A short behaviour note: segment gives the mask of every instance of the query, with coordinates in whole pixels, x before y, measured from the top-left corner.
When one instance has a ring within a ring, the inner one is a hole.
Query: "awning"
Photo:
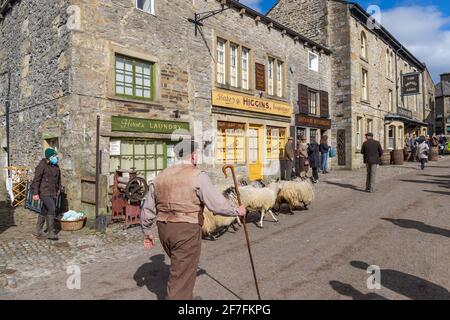
[[[414,119],[413,119],[398,115],[399,114],[388,114],[385,118],[385,120],[392,121],[400,121],[409,126],[419,126],[428,127],[429,125],[430,124]]]

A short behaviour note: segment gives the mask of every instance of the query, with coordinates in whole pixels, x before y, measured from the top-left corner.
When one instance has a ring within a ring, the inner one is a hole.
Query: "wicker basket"
[[[79,220],[73,221],[67,221],[59,220],[61,230],[64,231],[74,231],[81,230],[85,225],[87,219],[86,217]]]

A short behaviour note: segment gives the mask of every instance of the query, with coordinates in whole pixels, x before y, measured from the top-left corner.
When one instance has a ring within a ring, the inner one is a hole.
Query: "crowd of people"
[[[423,171],[428,160],[430,149],[433,147],[437,147],[439,151],[439,155],[442,159],[446,153],[446,150],[448,150],[448,141],[447,137],[443,134],[438,136],[434,133],[431,137],[429,136],[423,136],[417,137],[416,134],[410,134],[406,137],[405,144],[405,154],[407,154],[407,160],[420,162]]]

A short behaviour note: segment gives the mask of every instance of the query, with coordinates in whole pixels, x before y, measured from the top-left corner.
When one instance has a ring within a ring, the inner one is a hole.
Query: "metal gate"
[[[345,130],[341,129],[342,130],[338,130],[337,135],[337,145],[338,161],[338,165],[341,166],[345,166],[346,164],[346,152],[345,154],[346,147]]]

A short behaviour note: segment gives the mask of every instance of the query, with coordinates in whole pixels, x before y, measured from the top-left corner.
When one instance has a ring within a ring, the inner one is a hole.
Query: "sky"
[[[439,75],[445,72],[450,72],[450,0],[353,0],[361,5],[364,9],[369,9],[369,6],[378,6],[380,9],[380,23],[405,46],[411,52],[421,61],[426,63],[435,82],[438,83],[440,78]],[[239,0],[243,3],[263,13],[265,13],[275,4],[276,0]]]

